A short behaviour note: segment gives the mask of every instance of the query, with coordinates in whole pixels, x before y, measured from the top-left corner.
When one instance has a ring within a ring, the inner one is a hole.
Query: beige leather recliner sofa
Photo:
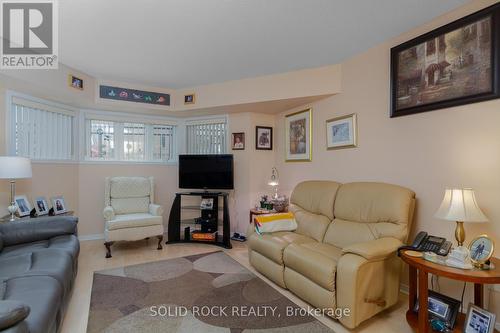
[[[332,181],[306,181],[297,185],[292,194],[289,210],[294,213],[298,228],[293,232],[278,232],[261,235],[255,234],[253,222],[248,231],[249,241],[248,245],[250,262],[254,268],[280,286],[289,290],[315,307],[328,310],[343,309],[350,308],[350,315],[338,318],[343,325],[349,328],[355,328],[362,322],[396,303],[398,299],[401,267],[401,262],[396,253],[397,248],[406,242],[413,215],[415,203],[415,193],[408,189],[391,184],[360,182],[342,184]]]

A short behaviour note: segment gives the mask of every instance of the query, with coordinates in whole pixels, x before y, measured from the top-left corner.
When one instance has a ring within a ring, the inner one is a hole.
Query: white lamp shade
[[[472,189],[446,189],[442,203],[435,215],[437,218],[450,221],[471,222],[487,222],[488,218],[484,214],[479,207],[476,200],[474,192]]]
[[[0,156],[0,179],[15,179],[30,178],[32,177],[31,160],[27,158],[22,157],[4,156]]]

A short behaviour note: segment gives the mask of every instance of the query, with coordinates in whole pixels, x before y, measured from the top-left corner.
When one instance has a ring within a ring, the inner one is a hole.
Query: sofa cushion
[[[24,321],[27,325],[30,333],[52,333],[57,331],[57,325],[61,323],[60,313],[59,313],[63,296],[63,291],[61,286],[57,280],[49,276],[26,276],[24,277],[18,277],[9,279],[3,282],[4,295],[2,299],[7,300],[13,300],[27,304],[30,306],[30,312]]]
[[[314,239],[292,232],[274,232],[276,233],[264,234],[265,235],[252,234],[249,238],[249,248],[261,254],[271,260],[279,264],[283,265],[283,251],[290,243],[299,243],[315,242]]]
[[[13,256],[4,257],[0,258],[0,279],[5,280],[15,277],[41,275],[51,276],[59,282],[65,295],[70,292],[74,275],[74,268],[73,261],[70,255],[63,251],[55,249],[44,249],[39,251]]]
[[[5,247],[1,253],[0,251],[0,260],[7,257],[11,256],[15,256],[45,249],[58,249],[67,253],[72,257],[75,262],[79,254],[80,248],[78,238],[74,235],[60,235],[46,240],[28,243]]]
[[[294,204],[311,213],[323,215],[332,220],[334,216],[333,210],[336,194],[341,184],[333,181],[306,181],[298,184],[294,189],[290,199],[291,204]]]
[[[344,184],[338,189],[334,208],[335,220],[328,228],[323,241],[341,248],[355,243],[364,242],[384,237],[393,237],[405,242],[412,217],[415,200],[415,193],[408,189],[395,185],[380,183],[359,182]]]
[[[154,216],[148,213],[133,213],[135,214],[130,214],[116,215],[114,220],[108,221],[106,223],[106,230],[114,230],[128,228],[143,227],[148,226],[159,225],[163,224],[161,216]]]
[[[332,246],[325,244],[322,246],[316,248],[303,246],[304,244],[291,244],[284,249],[284,254],[283,258],[285,266],[304,276],[324,288],[330,291],[335,291],[335,280],[337,261],[339,250]],[[331,246],[331,252],[327,250]]]
[[[295,217],[297,224],[297,228],[295,232],[302,235],[310,237],[320,242],[323,240],[326,231],[331,222],[329,218],[323,215],[311,213],[296,205],[289,205],[289,211],[293,213]]]

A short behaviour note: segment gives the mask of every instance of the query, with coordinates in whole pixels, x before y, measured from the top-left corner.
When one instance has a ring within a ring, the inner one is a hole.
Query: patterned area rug
[[[301,312],[299,307],[223,252],[204,254],[149,263],[96,272],[94,276],[87,332],[155,332],[186,333],[190,332],[225,333],[255,332],[296,333],[309,332],[320,333],[332,331],[305,311]]]

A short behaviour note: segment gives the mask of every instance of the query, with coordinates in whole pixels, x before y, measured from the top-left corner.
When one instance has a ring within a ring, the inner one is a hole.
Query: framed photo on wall
[[[245,133],[241,132],[237,133],[232,133],[232,150],[244,150],[245,148]]]
[[[273,148],[273,127],[256,126],[256,149],[259,150],[272,150]]]
[[[286,116],[285,119],[285,159],[287,162],[292,161],[312,161],[312,107]]]
[[[49,212],[49,206],[47,201],[45,197],[37,197],[35,200],[34,204],[36,212],[38,216],[47,215]]]
[[[84,90],[83,79],[77,77],[71,74],[69,74],[68,79],[68,83],[70,87],[81,90]]]
[[[29,216],[32,209],[31,205],[26,195],[18,195],[14,197],[14,200],[17,206],[17,213],[19,217]]]
[[[195,94],[193,93],[189,94],[184,95],[184,104],[187,105],[191,104],[195,104]]]
[[[391,117],[395,117],[493,99],[500,97],[500,72],[499,68],[500,62],[499,44],[500,34],[500,4],[496,4],[448,24],[395,47],[391,49]]]
[[[327,149],[338,149],[356,147],[357,145],[357,114],[351,114],[349,115],[343,116],[330,119],[326,121],[326,127]]]

